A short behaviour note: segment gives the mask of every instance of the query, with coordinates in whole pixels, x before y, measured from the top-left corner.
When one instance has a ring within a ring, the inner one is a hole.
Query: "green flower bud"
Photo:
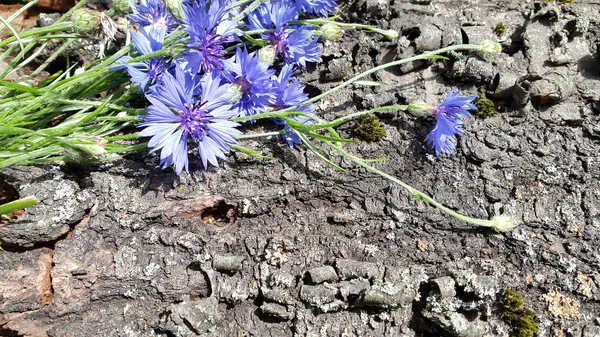
[[[169,12],[175,17],[179,18],[183,18],[184,14],[182,6],[182,0],[166,0],[166,6]]]
[[[516,221],[512,218],[508,216],[504,215],[499,215],[501,216],[496,216],[491,219],[492,225],[492,226],[496,231],[503,232],[513,229],[517,225]]]
[[[113,8],[114,8],[116,12],[124,14],[132,13],[131,12],[130,0],[113,0]]]
[[[502,46],[497,42],[490,40],[484,40],[481,44],[481,52],[486,55],[494,55],[499,54],[502,50]]]
[[[391,40],[392,40],[398,37],[399,35],[399,33],[397,31],[393,30],[386,30],[375,28],[373,28],[372,31],[376,32],[383,35],[387,38]]]
[[[98,31],[100,28],[102,16],[102,13],[88,9],[84,8],[78,8],[72,15],[71,20],[77,33],[84,34],[91,34]]]
[[[229,102],[233,104],[237,103],[241,98],[243,94],[243,92],[240,84],[232,84],[227,91],[229,93],[234,95],[230,98]]]
[[[436,108],[426,103],[422,102],[413,102],[408,105],[408,107],[407,111],[413,115],[417,116],[418,117],[424,117],[429,116],[435,112]]]
[[[275,47],[276,46],[268,45],[266,46],[261,48],[258,52],[259,57],[260,61],[265,62],[271,65],[273,64],[277,55],[277,51]]]
[[[69,144],[78,154],[96,157],[104,157],[107,153],[105,146],[108,142],[104,139],[99,137],[92,136],[92,137],[83,135],[74,140],[69,140]]]
[[[319,30],[321,38],[324,40],[330,40],[332,41],[338,39],[343,36],[344,32],[344,30],[340,27],[334,24],[330,23],[326,23],[321,26]]]

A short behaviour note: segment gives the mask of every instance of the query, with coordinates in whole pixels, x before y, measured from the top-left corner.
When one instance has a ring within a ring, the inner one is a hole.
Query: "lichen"
[[[544,298],[548,304],[548,309],[550,313],[556,317],[564,319],[572,320],[579,319],[581,315],[579,310],[580,308],[580,303],[575,299],[561,294],[558,290],[554,289],[544,296]]]
[[[383,123],[374,115],[370,114],[368,115],[363,115],[355,119],[354,131],[360,139],[368,141],[378,141],[386,136],[386,132],[383,127]]]
[[[485,93],[480,93],[479,97],[476,99],[475,104],[477,108],[477,111],[474,111],[474,115],[479,118],[485,118],[493,116],[499,113],[496,109],[494,102],[486,97]]]
[[[500,22],[495,26],[495,27],[493,31],[497,36],[499,36],[506,32],[507,28],[504,23]]]
[[[524,308],[525,304],[523,293],[514,292],[510,286],[505,290],[503,305],[503,318],[511,328],[511,337],[533,337],[539,329],[539,323],[534,320],[536,315],[533,310]]]

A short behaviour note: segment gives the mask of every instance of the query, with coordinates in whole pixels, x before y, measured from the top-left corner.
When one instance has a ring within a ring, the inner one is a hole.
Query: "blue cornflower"
[[[307,13],[315,14],[320,15],[326,17],[330,14],[334,12],[337,6],[337,0],[293,0],[298,9]]]
[[[224,61],[224,67],[223,76],[229,83],[233,83],[240,97],[233,107],[238,109],[240,116],[250,116],[259,113],[265,109],[266,105],[272,104],[274,99],[274,94],[272,89],[273,83],[271,78],[274,74],[274,70],[268,68],[268,64],[260,60],[258,54],[255,52],[249,54],[246,49],[237,48],[236,55],[229,59]]]
[[[178,176],[184,169],[188,172],[188,139],[190,138],[197,143],[199,155],[205,168],[210,164],[218,166],[217,157],[225,159],[224,153],[229,152],[229,145],[236,143],[235,137],[241,135],[240,131],[235,128],[240,125],[229,120],[237,115],[237,111],[231,109],[231,92],[228,85],[221,84],[221,79],[216,72],[207,72],[199,81],[185,72],[177,65],[174,76],[168,72],[163,75],[161,82],[151,88],[146,96],[151,104],[147,109],[147,115],[139,116],[144,121],[138,126],[146,128],[140,132],[140,136],[151,136],[148,146],[152,148],[151,153],[160,150],[160,166],[164,168],[174,165]],[[195,98],[194,93],[199,84],[202,98]]]
[[[310,114],[314,113],[315,107],[312,105],[301,105],[308,99],[308,95],[304,91],[305,86],[300,84],[299,80],[294,78],[295,66],[287,64],[283,66],[279,75],[274,80],[274,91],[276,95],[275,102],[273,109],[278,110],[284,109],[293,106],[299,106],[294,111]],[[277,117],[274,121],[277,125],[282,126],[287,133],[282,136],[289,146],[298,145],[302,143],[301,139],[289,125]],[[301,123],[311,123],[314,121],[310,118],[305,116],[292,116],[291,118]]]
[[[194,74],[200,72],[200,70],[207,71],[211,69],[223,70],[223,61],[227,55],[224,44],[238,40],[238,36],[243,35],[243,32],[237,28],[237,21],[229,19],[232,13],[227,7],[227,2],[216,0],[200,0],[198,1],[191,1],[184,4],[183,9],[186,21],[185,26],[190,39],[188,43],[188,48],[183,57],[185,68],[190,70]]]
[[[148,84],[152,84],[159,80],[164,72],[168,69],[169,64],[164,57],[150,59],[142,62],[126,63],[133,58],[129,56],[123,56],[116,61],[119,65],[109,68],[112,71],[125,68],[129,74],[133,83],[139,83],[140,87],[144,91]],[[166,33],[166,27],[156,29],[150,26],[148,29],[141,29],[137,32],[131,32],[133,43],[140,55],[147,55],[162,49],[163,44]]]
[[[131,2],[131,7],[133,14],[128,15],[129,19],[131,19],[133,24],[137,24],[143,27],[151,26],[158,29],[166,27],[168,34],[177,27],[177,23],[167,10],[166,3],[164,0],[135,0]]]
[[[477,110],[476,106],[472,102],[477,96],[459,96],[461,90],[457,90],[450,93],[446,98],[443,103],[438,106],[432,113],[436,120],[435,126],[428,135],[426,140],[434,149],[437,156],[454,153],[456,148],[456,135],[460,135],[463,133],[462,129],[463,123],[462,118],[467,117],[472,117],[468,110]]]
[[[311,33],[312,28],[307,26],[291,27],[290,28],[289,22],[298,18],[298,9],[293,7],[286,2],[275,2],[264,4],[248,16],[249,26],[250,30],[272,29],[276,31],[260,35],[263,39],[269,41],[278,54],[281,54],[285,63],[294,63],[304,67],[307,62],[319,62],[322,51],[321,45],[317,43],[317,39]],[[293,32],[288,30],[294,28]]]

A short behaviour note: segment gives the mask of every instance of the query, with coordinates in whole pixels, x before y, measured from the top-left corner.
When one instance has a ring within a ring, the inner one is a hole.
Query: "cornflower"
[[[313,28],[306,26],[291,27],[289,22],[298,18],[298,9],[293,7],[288,2],[273,2],[264,4],[248,16],[249,26],[250,30],[260,30],[264,29],[275,30],[275,32],[261,34],[262,39],[268,40],[277,53],[281,55],[285,63],[294,63],[305,67],[307,62],[319,62],[322,51],[321,46],[311,32]]]
[[[205,169],[209,168],[208,163],[218,167],[217,158],[225,159],[225,153],[229,153],[229,145],[237,143],[235,137],[241,135],[240,131],[235,128],[240,125],[229,120],[237,115],[237,111],[231,109],[231,101],[232,93],[228,85],[223,85],[217,72],[206,72],[199,81],[197,76],[192,77],[177,65],[174,70],[175,76],[168,72],[164,73],[161,82],[150,88],[146,96],[151,104],[147,109],[148,114],[139,117],[144,121],[138,125],[145,128],[139,135],[152,137],[147,145],[152,148],[151,153],[160,150],[160,166],[164,168],[174,165],[178,176],[184,169],[188,172],[188,139],[192,139],[197,145],[200,158]],[[197,99],[193,93],[201,91],[201,97]]]
[[[159,81],[163,73],[168,69],[169,64],[164,57],[154,58],[142,62],[126,63],[133,58],[129,56],[124,56],[115,61],[120,64],[109,69],[112,71],[125,68],[129,74],[133,83],[139,83],[141,89],[145,90],[149,84],[151,85]],[[131,32],[133,43],[140,55],[147,55],[162,49],[164,40],[166,33],[166,27],[157,29],[150,26],[146,29],[141,29],[137,32]]]
[[[316,14],[325,17],[334,12],[337,6],[337,0],[296,0],[292,2],[294,2],[299,11],[304,11],[310,14]]]
[[[177,23],[169,13],[164,0],[135,0],[131,2],[131,7],[133,14],[127,15],[134,25],[137,24],[143,27],[151,26],[158,29],[166,27],[168,33],[172,32],[178,25]]]
[[[427,136],[426,140],[435,150],[436,156],[453,154],[456,149],[456,135],[463,134],[462,126],[464,125],[462,118],[468,117],[472,117],[468,110],[478,110],[472,102],[477,96],[459,96],[461,90],[457,90],[450,93],[442,103],[431,112],[436,121],[434,127]]]
[[[225,79],[234,86],[239,98],[233,107],[239,110],[239,116],[251,116],[265,110],[266,106],[272,104],[275,98],[272,88],[273,82],[271,78],[274,74],[274,70],[270,69],[267,63],[260,60],[256,52],[250,53],[245,49],[236,48],[236,55],[229,59],[224,61],[224,70],[222,74]]]
[[[185,68],[190,70],[194,74],[200,72],[200,70],[207,71],[214,69],[223,70],[223,61],[227,55],[224,44],[237,41],[239,36],[243,35],[243,32],[237,28],[237,21],[230,19],[230,14],[234,14],[227,7],[227,1],[211,0],[199,0],[185,3],[183,7],[183,11],[185,15],[185,27],[190,39],[188,43],[188,48],[183,57]]]

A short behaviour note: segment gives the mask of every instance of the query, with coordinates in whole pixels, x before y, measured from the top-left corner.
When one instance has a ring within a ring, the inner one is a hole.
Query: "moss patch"
[[[383,127],[383,123],[374,115],[370,114],[368,115],[363,115],[354,120],[354,131],[360,139],[367,141],[378,141],[386,136],[386,132]]]
[[[493,116],[499,113],[495,108],[495,104],[492,100],[488,99],[484,93],[480,93],[479,97],[476,99],[475,104],[478,110],[473,112],[474,115],[479,118],[485,118]]]
[[[501,22],[495,26],[495,27],[493,31],[498,37],[507,31],[507,27]]]
[[[535,312],[529,309],[524,308],[525,302],[523,293],[514,292],[511,287],[508,287],[505,292],[503,302],[503,317],[505,321],[511,328],[511,337],[532,337],[539,331],[539,323],[535,321]]]

